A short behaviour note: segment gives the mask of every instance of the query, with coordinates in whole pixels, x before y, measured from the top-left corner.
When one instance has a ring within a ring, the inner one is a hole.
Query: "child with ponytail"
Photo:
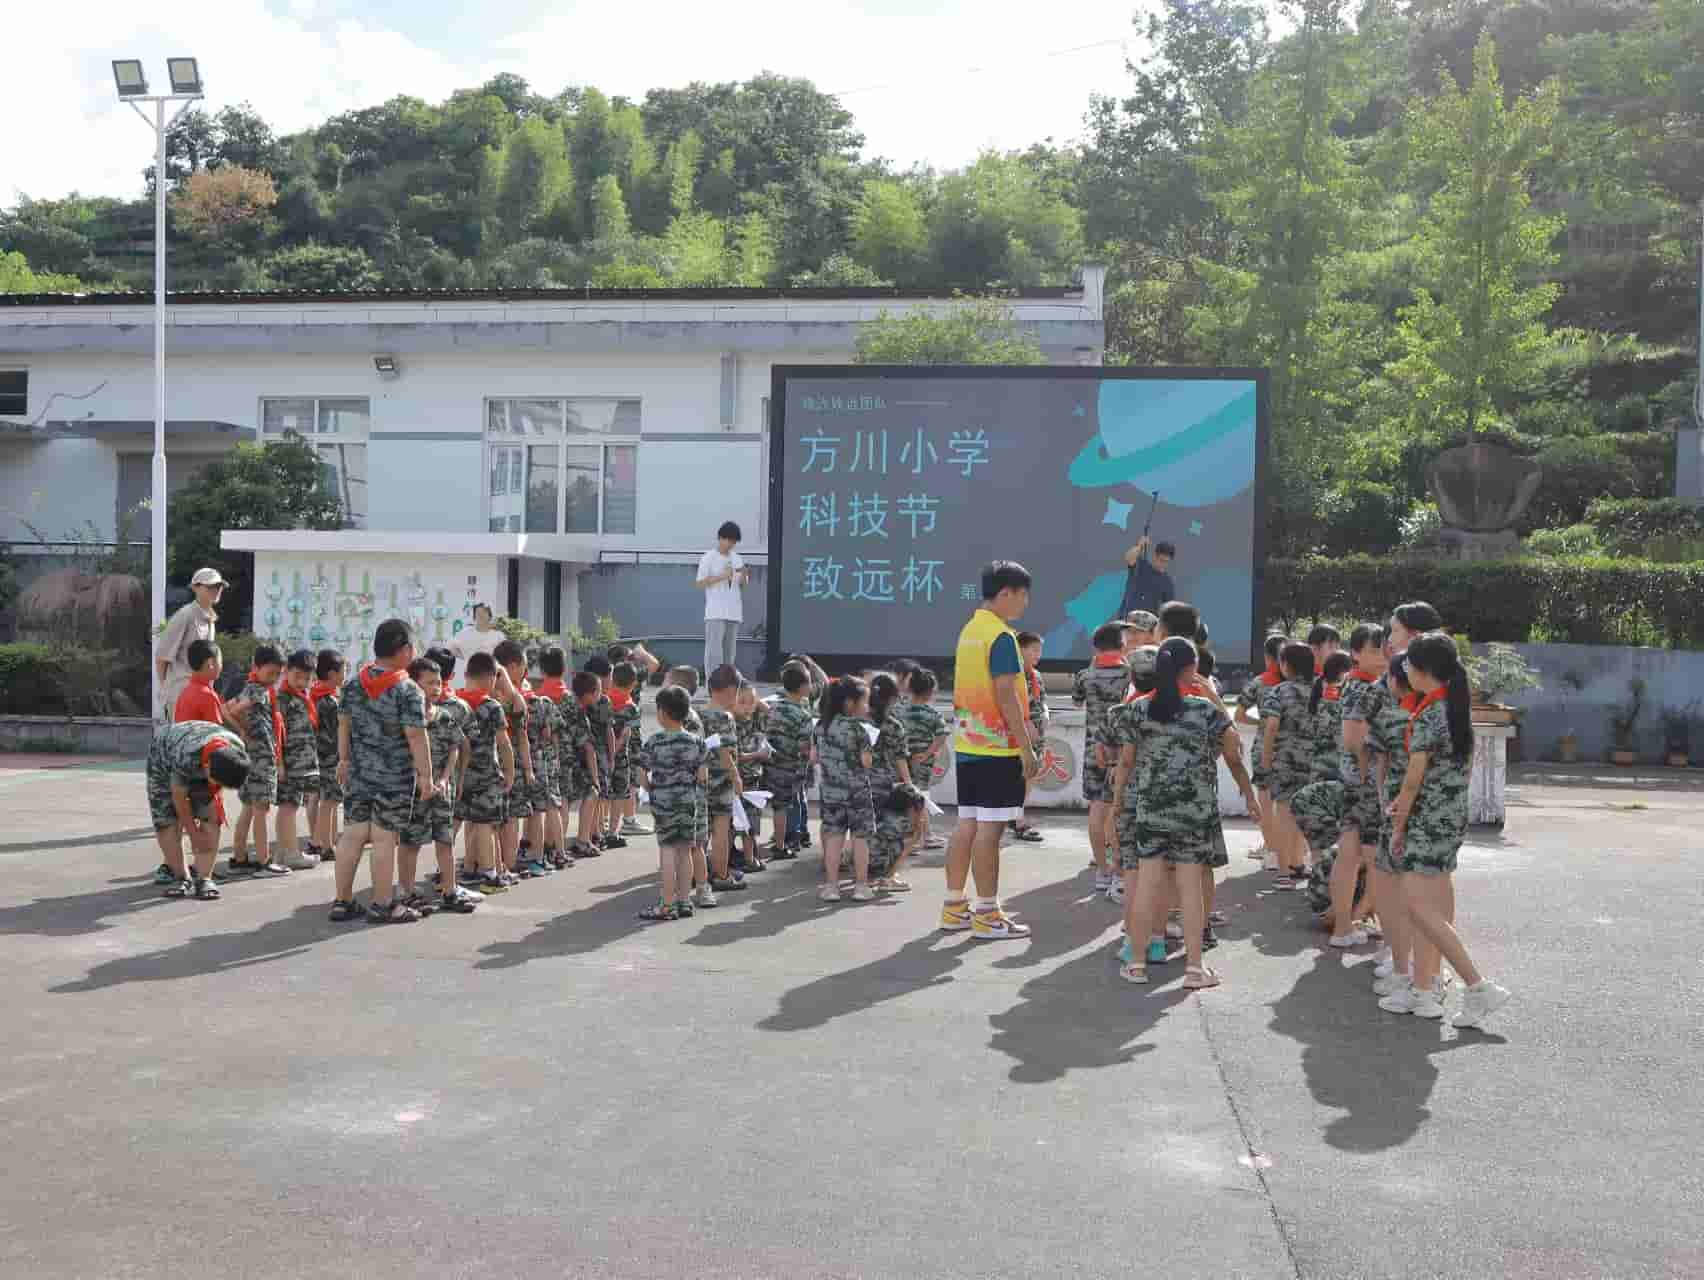
[[[1336,844],[1343,815],[1346,790],[1340,778],[1341,684],[1353,661],[1347,653],[1334,652],[1327,657],[1310,693],[1309,706],[1315,721],[1310,782],[1291,799],[1291,811],[1314,859],[1315,870],[1309,881],[1310,903],[1317,911],[1332,912],[1330,886],[1338,864],[1331,851]],[[1341,947],[1355,944],[1339,939],[1350,933],[1345,919],[1334,918],[1332,945]]]
[[[1510,991],[1485,978],[1473,962],[1454,927],[1453,875],[1468,824],[1470,772],[1474,743],[1469,682],[1451,637],[1441,632],[1429,632],[1412,640],[1406,651],[1409,684],[1421,696],[1405,734],[1409,760],[1401,788],[1391,808],[1391,859],[1398,868],[1397,892],[1416,940],[1416,971],[1412,980],[1379,1004],[1386,1011],[1434,1018],[1443,1016],[1435,974],[1425,972],[1420,939],[1437,948],[1466,985],[1463,1006],[1452,1022],[1458,1027],[1478,1027],[1510,998]]]
[[[1409,726],[1420,699],[1408,683],[1406,653],[1392,658],[1384,681],[1390,695],[1368,727],[1368,748],[1379,761],[1381,808],[1387,810],[1396,800],[1407,773]],[[1381,905],[1380,920],[1387,945],[1374,966],[1374,994],[1382,999],[1403,987],[1411,975],[1415,940],[1405,921],[1396,880],[1400,870],[1391,856],[1391,824],[1382,827],[1373,864],[1373,883]]]
[[[873,745],[862,718],[868,707],[868,688],[862,680],[846,676],[829,685],[819,726],[821,768],[820,811],[825,876],[818,895],[825,902],[839,902],[841,850],[850,842],[855,876],[854,900],[869,901],[876,895],[869,883],[869,839],[874,835],[875,815],[871,794],[870,771],[874,763]]]
[[[1313,756],[1313,717],[1309,707],[1315,673],[1313,652],[1307,644],[1287,641],[1278,654],[1282,681],[1273,689],[1262,709],[1263,751],[1268,770],[1269,790],[1277,812],[1273,827],[1277,837],[1280,871],[1273,887],[1283,890],[1306,887],[1306,845],[1290,805],[1296,794],[1311,780]]]
[[[907,728],[899,714],[901,687],[893,674],[881,671],[870,680],[868,707],[869,721],[879,732],[872,750],[872,766],[869,773],[872,810],[877,817],[889,811],[888,802],[895,788],[911,783]],[[883,842],[884,855],[872,852],[870,871],[873,889],[903,892],[911,887],[898,876],[911,849],[911,833],[907,825],[897,856],[892,856],[892,839]]]
[[[1195,693],[1198,654],[1191,640],[1173,636],[1155,654],[1155,693],[1128,704],[1112,722],[1120,755],[1113,787],[1120,857],[1125,883],[1126,931],[1133,948],[1120,971],[1126,982],[1147,983],[1147,951],[1134,949],[1164,906],[1173,878],[1184,915],[1188,966],[1183,984],[1188,990],[1218,986],[1220,978],[1201,962],[1206,924],[1202,877],[1209,875],[1221,833],[1217,793],[1217,760],[1223,756],[1246,801],[1251,817],[1260,818],[1260,804],[1242,762],[1241,743],[1227,713],[1212,701]]]
[[[1264,671],[1245,683],[1238,696],[1235,724],[1257,726],[1252,753],[1252,779],[1262,806],[1263,819],[1261,825],[1263,848],[1255,851],[1252,856],[1265,857],[1267,869],[1278,869],[1277,847],[1278,843],[1273,827],[1274,813],[1268,786],[1267,765],[1263,751],[1263,736],[1257,727],[1267,713],[1267,703],[1270,693],[1281,681],[1278,656],[1288,638],[1280,634],[1267,636],[1264,647]]]
[[[1383,680],[1387,665],[1384,628],[1364,623],[1352,629],[1348,647],[1355,664],[1345,675],[1340,699],[1341,739],[1340,776],[1345,786],[1344,811],[1339,830],[1339,853],[1333,869],[1332,897],[1336,936],[1349,933],[1346,914],[1351,908],[1354,884],[1377,846],[1383,824],[1383,809],[1376,769],[1377,758],[1368,741],[1368,726],[1392,700]]]

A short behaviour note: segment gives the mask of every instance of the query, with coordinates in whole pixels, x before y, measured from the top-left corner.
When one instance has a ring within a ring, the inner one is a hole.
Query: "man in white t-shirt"
[[[696,586],[706,594],[705,615],[706,640],[704,664],[706,678],[721,665],[736,665],[736,639],[742,616],[741,589],[749,583],[750,574],[743,561],[734,549],[742,537],[740,527],[731,520],[719,527],[717,549],[704,553],[699,563]]]

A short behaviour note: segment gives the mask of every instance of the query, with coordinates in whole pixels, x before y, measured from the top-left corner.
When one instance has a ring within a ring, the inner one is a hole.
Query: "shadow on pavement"
[[[776,937],[795,925],[808,924],[836,911],[849,910],[889,909],[899,905],[895,895],[883,895],[868,904],[851,903],[848,893],[839,904],[821,903],[816,895],[821,882],[822,869],[820,859],[776,864],[791,869],[763,871],[756,879],[747,879],[756,889],[720,897],[723,903],[730,906],[749,905],[751,909],[742,916],[712,920],[683,940],[687,945],[711,947],[728,945],[752,939]]]
[[[126,843],[154,836],[154,828],[128,829],[80,837],[72,837],[42,841],[10,843],[0,843],[0,854],[41,852],[55,850],[95,847],[110,844]]]
[[[1315,925],[1305,892],[1292,890],[1274,890],[1269,887],[1272,876],[1256,869],[1219,881],[1214,904],[1230,918],[1220,935],[1227,940],[1247,939],[1264,955],[1277,957],[1297,955],[1313,949],[1324,940],[1324,935]]]
[[[133,883],[131,888],[108,889],[56,898],[43,898],[24,905],[0,908],[0,935],[37,935],[49,937],[68,937],[100,932],[118,927],[120,918],[170,902],[150,878]]]
[[[528,935],[519,939],[493,942],[479,949],[482,958],[473,967],[483,970],[515,967],[533,960],[586,954],[644,929],[680,927],[676,925],[650,926],[636,918],[639,910],[658,898],[654,876],[636,878],[633,887],[624,889],[615,884],[602,889],[607,896],[597,903],[541,921]]]
[[[1350,1152],[1376,1152],[1407,1143],[1431,1117],[1428,1102],[1440,1072],[1432,1059],[1438,1054],[1507,1043],[1504,1037],[1475,1030],[1458,1032],[1444,1024],[1380,1011],[1366,986],[1366,964],[1345,969],[1336,955],[1321,954],[1285,995],[1274,1002],[1271,1030],[1301,1042],[1304,1074],[1315,1100],[1322,1106],[1345,1112],[1327,1124],[1323,1136],[1331,1147]]]
[[[306,952],[311,945],[367,925],[330,923],[324,902],[298,907],[288,916],[271,920],[248,932],[203,935],[167,949],[114,959],[95,966],[84,978],[49,988],[52,993],[63,994],[93,991],[134,982],[148,982],[200,977],[216,972],[293,958]],[[206,911],[217,912],[219,903],[173,902],[178,909]]]

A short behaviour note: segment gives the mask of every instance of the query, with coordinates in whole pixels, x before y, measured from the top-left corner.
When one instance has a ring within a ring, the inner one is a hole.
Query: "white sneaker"
[[[851,895],[853,900],[859,902],[867,902],[872,901],[877,897],[874,890],[869,884],[863,884],[855,887]]]
[[[1331,947],[1341,949],[1347,949],[1367,944],[1369,940],[1366,934],[1355,928],[1349,934],[1341,935],[1333,935],[1328,942]]]
[[[1388,976],[1394,971],[1393,956],[1390,946],[1384,946],[1376,953],[1375,958],[1374,977],[1379,978]]]
[[[1113,879],[1109,874],[1097,870],[1094,880],[1094,891],[1098,894],[1105,894],[1111,887]]]
[[[1411,1014],[1419,995],[1410,979],[1402,978],[1390,993],[1379,1001],[1379,1008],[1384,1011],[1399,1014]]]
[[[717,905],[717,898],[710,884],[706,883],[696,887],[693,892],[693,901],[695,906],[704,907],[713,907]]]
[[[652,829],[644,825],[637,818],[624,818],[621,824],[620,831],[621,835],[638,835],[642,836],[652,834]]]
[[[317,854],[308,853],[298,849],[287,855],[281,859],[283,865],[292,870],[304,870],[320,866],[320,859]]]
[[[1509,990],[1487,980],[1483,980],[1478,985],[1466,988],[1461,1011],[1452,1020],[1454,1026],[1461,1028],[1481,1027],[1485,1019],[1508,1002],[1512,995]]]
[[[1443,987],[1440,982],[1429,989],[1417,990],[1411,1012],[1414,1016],[1429,1019],[1441,1019],[1445,1013],[1442,1001]]]
[[[1278,871],[1278,858],[1275,852],[1269,850],[1263,855],[1262,864],[1262,870],[1269,872]]]
[[[820,900],[824,902],[839,902],[842,896],[838,885],[825,884],[819,888],[818,895]]]
[[[1113,879],[1105,892],[1108,900],[1115,905],[1122,905],[1125,900],[1124,884],[1121,877]]]
[[[1372,985],[1372,990],[1375,995],[1381,997],[1390,996],[1401,990],[1408,984],[1409,980],[1406,975],[1397,975],[1392,973],[1376,979]]]

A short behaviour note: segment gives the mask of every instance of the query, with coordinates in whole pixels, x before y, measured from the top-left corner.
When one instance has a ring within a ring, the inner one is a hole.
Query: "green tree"
[[[955,304],[941,313],[920,309],[899,315],[884,311],[858,328],[855,362],[863,364],[984,365],[1034,365],[1048,362],[1034,333],[1022,327],[1009,303],[998,297],[969,297],[955,295]]]
[[[617,178],[612,174],[606,174],[598,179],[591,193],[590,222],[594,237],[602,242],[624,240],[630,236],[630,226],[626,201]]]
[[[82,289],[82,283],[73,275],[32,271],[21,253],[0,251],[0,294],[9,293],[67,292]]]
[[[667,263],[667,273],[671,283],[682,286],[709,286],[726,283],[728,247],[725,225],[712,215],[699,211],[676,216],[663,236],[663,249]]]
[[[974,286],[992,283],[1012,285],[1066,284],[1082,257],[1081,217],[1023,156],[986,152],[965,170],[943,177],[929,219],[936,278],[943,282]]]
[[[1512,396],[1530,383],[1552,340],[1543,323],[1560,290],[1538,276],[1557,259],[1550,246],[1563,222],[1531,210],[1530,171],[1548,147],[1560,89],[1553,80],[1507,104],[1490,36],[1482,36],[1474,52],[1472,83],[1464,89],[1445,71],[1437,96],[1412,110],[1409,133],[1414,163],[1420,172],[1441,176],[1419,230],[1421,284],[1413,305],[1400,312],[1400,339],[1405,354],[1394,372],[1413,390],[1417,419],[1434,430],[1476,430],[1496,409],[1512,407]]]
[[[377,288],[383,282],[380,273],[369,255],[362,249],[324,245],[311,242],[276,251],[262,260],[261,267],[279,288],[307,291],[347,291]]]
[[[539,232],[548,223],[559,232],[572,232],[574,180],[566,140],[561,128],[537,115],[527,118],[506,140],[502,148],[499,214],[509,239]]]
[[[929,231],[922,205],[911,185],[900,180],[883,178],[866,181],[852,218],[852,251],[856,260],[878,276],[913,281],[921,279],[927,269],[929,249]]]
[[[236,624],[252,596],[253,554],[227,551],[220,543],[224,529],[336,529],[342,527],[343,513],[312,446],[294,434],[260,445],[243,443],[206,469],[194,486],[172,496],[168,534],[168,577],[183,582],[200,567],[216,567],[232,584],[222,606],[227,627]]]

